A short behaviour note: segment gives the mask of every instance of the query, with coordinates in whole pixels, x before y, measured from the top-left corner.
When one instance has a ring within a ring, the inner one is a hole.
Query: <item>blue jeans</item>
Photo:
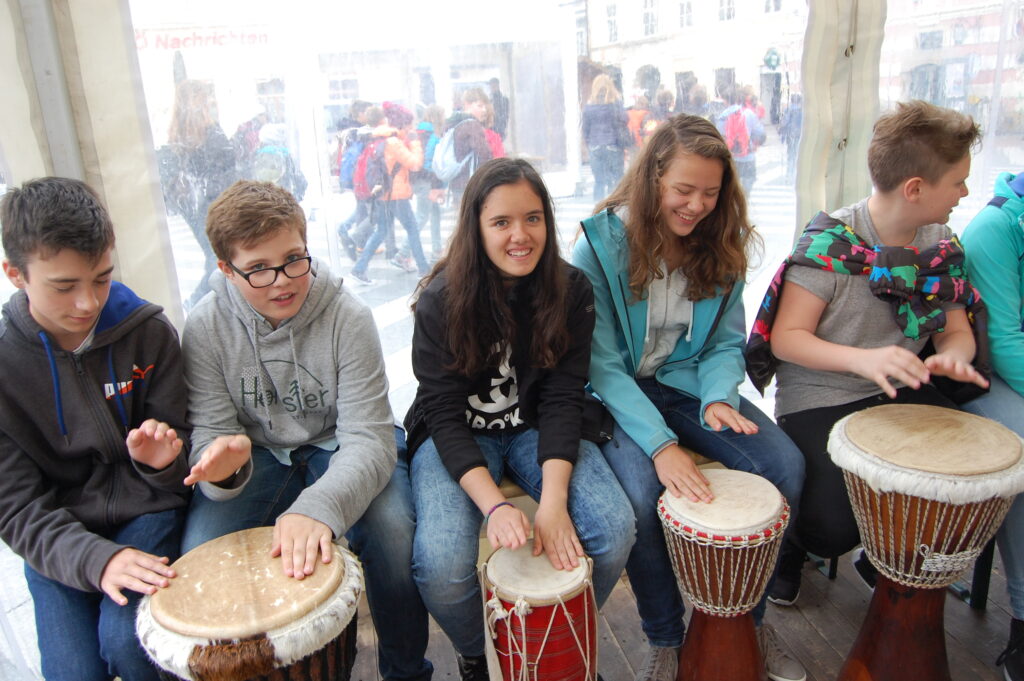
[[[41,575],[26,563],[24,570],[30,593],[33,599],[42,672],[47,681],[106,681],[118,675],[125,681],[158,681],[158,673],[139,643],[135,631],[135,614],[142,595],[127,589],[121,591],[129,599],[126,606],[118,605],[103,593],[81,591]],[[166,556],[173,562],[178,556],[184,508],[142,515],[123,525],[107,537],[115,543],[127,545],[157,556]]]
[[[601,447],[602,451],[630,500],[637,519],[637,538],[626,568],[636,598],[644,632],[651,645],[665,647],[680,646],[684,633],[684,606],[669,557],[661,522],[656,512],[657,499],[664,490],[655,470],[653,460],[616,424],[613,439]],[[665,418],[667,424],[677,435],[681,444],[732,469],[757,474],[772,482],[789,502],[792,514],[798,509],[804,474],[803,455],[777,425],[748,401],[741,397],[739,413],[758,425],[759,433],[746,436],[727,429],[720,432],[703,429],[700,420],[700,401],[659,383],[654,379],[641,379],[636,382]],[[760,624],[766,607],[766,597],[762,598],[753,612],[756,624]]]
[[[1024,493],[1016,497],[996,537],[1002,559],[1014,618],[1024,620]],[[1024,438],[1024,398],[1000,378],[993,374],[989,393],[961,405],[962,410],[997,421]]]
[[[476,570],[482,514],[444,466],[432,439],[428,439],[415,451],[410,470],[417,521],[413,558],[413,574],[428,609],[451,640],[457,652],[464,656],[484,655],[484,629],[480,589]],[[625,495],[594,444],[583,441],[569,482],[568,511],[582,546],[594,564],[593,583],[598,607],[605,601],[621,574],[634,539],[634,519]],[[481,433],[475,438],[486,460],[490,476],[497,484],[504,473],[534,499],[539,501],[542,484],[542,470],[537,461],[538,432],[531,429],[516,433]]]
[[[414,194],[416,198],[416,218],[421,228],[429,219],[432,253],[435,257],[440,255],[443,249],[443,244],[441,240],[440,223],[440,205],[429,198],[429,193],[431,189],[429,182],[419,182],[413,185]]]
[[[377,228],[366,243],[362,254],[353,269],[357,272],[365,274],[369,262],[377,248],[384,240],[393,223],[394,218],[398,219],[406,231],[408,239],[408,245],[421,275],[425,275],[430,269],[425,257],[419,237],[419,227],[412,209],[410,199],[379,201]]]
[[[415,524],[405,451],[404,431],[395,428],[399,454],[397,467],[388,484],[346,534],[350,546],[363,565],[368,603],[378,636],[378,663],[382,678],[388,681],[408,680],[425,681],[431,679],[432,665],[424,657],[428,640],[428,614],[411,575],[412,546]],[[199,492],[194,495],[186,526],[182,550],[187,551],[204,542],[231,532],[254,527],[274,525],[278,516],[288,509],[301,492],[324,474],[334,453],[308,445],[292,452],[292,466],[284,466],[265,448],[253,447],[253,475],[240,496],[226,501],[211,501]]]

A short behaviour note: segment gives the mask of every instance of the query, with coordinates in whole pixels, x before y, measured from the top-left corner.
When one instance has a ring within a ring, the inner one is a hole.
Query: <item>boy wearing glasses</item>
[[[189,418],[193,425],[192,468],[185,484],[198,484],[185,525],[183,552],[232,531],[274,525],[272,555],[280,557],[283,574],[300,580],[314,572],[317,562],[331,560],[331,542],[345,537],[363,562],[370,606],[380,640],[380,669],[383,679],[430,679],[432,667],[423,657],[427,641],[427,614],[410,575],[414,524],[408,475],[403,456],[396,461],[396,446],[404,448],[404,434],[394,426],[381,347],[371,311],[351,294],[327,265],[307,255],[305,215],[291,193],[271,183],[240,181],[231,186],[210,206],[206,232],[218,260],[218,272],[211,276],[211,291],[190,312],[182,338],[189,395]]]

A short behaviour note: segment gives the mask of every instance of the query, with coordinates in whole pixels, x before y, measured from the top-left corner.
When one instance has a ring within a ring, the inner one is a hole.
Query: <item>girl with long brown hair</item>
[[[555,569],[575,568],[586,551],[594,565],[593,583],[598,606],[606,600],[623,568],[633,540],[634,519],[629,503],[595,444],[585,439],[584,402],[594,316],[592,290],[586,277],[559,257],[551,199],[539,175],[525,160],[494,159],[481,166],[467,184],[456,228],[447,253],[418,288],[412,354],[413,369],[420,384],[405,422],[409,435],[410,471],[417,522],[413,559],[414,576],[425,604],[456,647],[462,678],[485,680],[484,631],[476,566],[481,522],[487,521],[487,536],[495,548],[524,546],[531,529],[529,520],[506,500],[496,485],[505,474],[539,502],[534,524],[533,554],[545,553]]]
[[[679,115],[664,122],[649,139],[622,182],[584,223],[571,260],[586,273],[594,287],[596,314],[590,373],[591,386],[615,418],[614,436],[601,450],[633,505],[637,520],[637,539],[626,567],[651,649],[637,681],[668,681],[676,678],[676,660],[684,632],[683,609],[656,509],[657,498],[664,491],[696,501],[711,501],[714,492],[683,447],[688,447],[731,468],[758,474],[772,481],[796,509],[804,475],[802,455],[780,429],[737,391],[744,377],[745,324],[742,297],[749,253],[759,239],[747,217],[746,204],[728,148],[713,124],[697,116]],[[761,625],[766,603],[764,599],[753,612],[770,679],[801,679],[803,669],[777,645],[770,627]]]

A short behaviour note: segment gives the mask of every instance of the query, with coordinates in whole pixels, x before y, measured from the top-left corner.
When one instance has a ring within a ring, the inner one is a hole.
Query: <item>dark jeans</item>
[[[157,671],[139,644],[135,631],[135,614],[142,595],[124,588],[122,592],[128,599],[128,605],[120,606],[103,593],[81,591],[41,575],[26,563],[24,568],[29,590],[33,599],[42,673],[47,681],[106,681],[118,675],[124,681],[159,681]],[[178,558],[184,508],[139,516],[116,530],[108,537],[116,543],[126,545],[157,556],[167,556],[172,562]]]
[[[841,469],[833,463],[827,450],[828,437],[835,423],[847,415],[881,404],[920,404],[956,408],[955,404],[930,385],[925,384],[918,390],[906,387],[899,390],[895,400],[890,399],[883,393],[847,404],[818,408],[787,414],[778,418],[778,424],[803,453],[805,460],[805,478],[799,511],[796,515],[795,532],[786,534],[789,541],[796,540],[802,549],[823,557],[839,556],[860,544],[860,537]]]
[[[592,173],[594,177],[593,201],[597,202],[604,198],[617,184],[622,176],[624,169],[624,153],[622,149],[616,146],[604,145],[589,148]]]

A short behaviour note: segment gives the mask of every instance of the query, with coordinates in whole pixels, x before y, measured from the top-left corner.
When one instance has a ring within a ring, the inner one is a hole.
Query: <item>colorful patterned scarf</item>
[[[805,228],[791,254],[776,272],[760,306],[745,349],[747,372],[755,386],[762,393],[775,373],[778,361],[771,352],[769,341],[778,306],[778,298],[786,270],[793,265],[806,266],[849,275],[869,275],[869,289],[877,297],[891,303],[896,323],[906,337],[917,340],[943,330],[947,319],[941,305],[958,301],[965,305],[978,348],[975,365],[988,378],[987,316],[979,293],[968,281],[964,266],[964,252],[956,235],[923,250],[911,247],[868,246],[851,227],[820,211]]]

